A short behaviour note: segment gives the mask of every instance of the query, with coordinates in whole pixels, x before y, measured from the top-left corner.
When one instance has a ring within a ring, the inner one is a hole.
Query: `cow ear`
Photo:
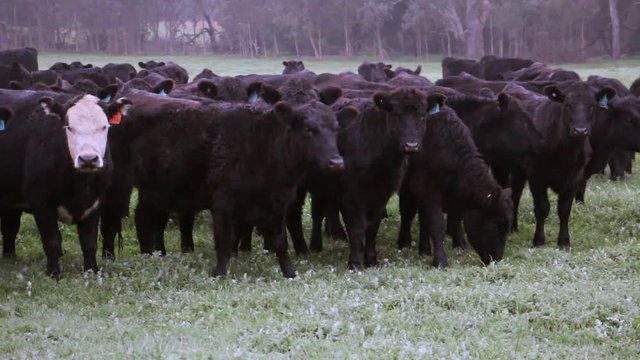
[[[430,114],[435,114],[439,113],[444,105],[446,100],[446,96],[444,94],[438,93],[434,93],[427,96],[428,112]]]
[[[118,90],[118,86],[116,85],[110,85],[106,87],[99,90],[97,96],[101,100],[106,103],[110,103],[117,92]]]
[[[49,97],[42,97],[38,102],[45,114],[49,115],[50,114],[56,114],[62,119],[64,119],[64,115],[66,111],[65,112],[64,106],[56,102],[53,98]]]
[[[107,114],[108,121],[110,125],[120,125],[123,116],[126,116],[131,109],[133,105],[129,99],[123,97],[118,99],[107,107],[106,116]]]
[[[376,92],[373,96],[373,101],[376,106],[380,109],[384,111],[390,112],[392,109],[391,101],[391,97],[388,93],[380,92]]]
[[[12,90],[24,90],[24,86],[20,83],[14,80],[13,80],[8,83],[8,88]]]
[[[343,108],[337,113],[337,120],[341,128],[346,128],[356,119],[359,114],[359,113],[358,109],[352,106],[347,106]]]
[[[414,73],[414,75],[420,75],[422,70],[422,69],[421,65],[418,65],[415,70]]]
[[[320,91],[319,96],[319,100],[323,103],[327,105],[331,105],[335,103],[342,95],[342,90],[339,88],[331,86],[330,86]]]
[[[170,79],[168,79],[161,82],[157,85],[154,88],[154,93],[162,95],[166,95],[170,93],[172,90],[174,86],[174,81]]]
[[[218,93],[218,88],[211,80],[205,79],[198,81],[198,90],[205,96],[209,98],[214,98],[216,97]]]
[[[156,67],[165,66],[166,65],[165,62],[161,62],[157,63]]]
[[[303,61],[299,61],[296,63],[300,66],[304,66]]]
[[[4,130],[6,125],[9,121],[13,115],[13,113],[11,109],[4,107],[0,107],[0,131]]]
[[[283,61],[282,63],[285,67],[288,66],[288,61]]]
[[[564,101],[564,94],[558,87],[551,85],[544,87],[544,94],[551,100],[556,102],[560,102],[560,103]]]
[[[509,95],[505,94],[507,93],[499,93],[498,96],[498,101],[499,105],[503,110],[508,108],[510,100]]]
[[[261,83],[260,95],[264,101],[268,103],[269,104],[274,104],[278,103],[281,99],[281,94],[274,88],[268,85],[263,83],[262,85]]]
[[[598,103],[599,107],[606,109],[608,108],[609,104],[610,101],[615,97],[617,93],[616,92],[613,88],[607,86],[597,92],[595,96],[595,98]]]
[[[144,62],[140,61],[138,64],[138,65],[141,69],[145,69],[146,68],[146,64]]]
[[[283,101],[280,101],[275,104],[273,108],[277,118],[290,128],[297,128],[301,126],[303,121],[297,116],[295,116],[293,109],[289,104]]]
[[[83,65],[83,68],[87,69],[89,68],[93,68],[93,65],[91,64],[85,64],[87,65]]]
[[[261,89],[262,85],[262,82],[255,82],[250,84],[247,88],[247,93],[248,101],[251,102],[256,102],[260,96]]]

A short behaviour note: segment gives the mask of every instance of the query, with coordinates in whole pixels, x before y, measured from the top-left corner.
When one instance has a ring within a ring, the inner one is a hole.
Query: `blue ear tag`
[[[606,109],[608,109],[608,97],[605,93],[600,100],[598,102],[599,107]]]
[[[0,120],[0,131],[6,130],[5,129],[5,121],[1,119]]]
[[[440,111],[440,106],[439,104],[435,104],[429,111],[429,113],[430,115],[439,113]]]
[[[258,96],[257,92],[253,92],[249,95],[248,100],[250,102],[256,102],[258,100]]]
[[[110,94],[106,96],[101,100],[106,103],[110,103],[112,99],[112,97]]]
[[[164,89],[162,89],[159,94],[159,95],[163,96],[167,96],[167,94]]]

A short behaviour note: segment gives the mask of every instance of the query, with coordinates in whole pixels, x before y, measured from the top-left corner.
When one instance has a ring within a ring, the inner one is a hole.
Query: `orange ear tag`
[[[114,125],[118,125],[121,123],[122,117],[122,113],[118,111],[118,112],[111,116],[108,120],[109,124]]]

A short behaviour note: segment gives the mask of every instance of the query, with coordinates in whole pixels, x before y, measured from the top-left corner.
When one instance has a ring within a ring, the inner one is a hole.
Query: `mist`
[[[640,54],[640,43],[634,40],[640,36],[640,3],[635,0],[352,0],[44,0],[35,1],[14,0],[0,0],[0,49],[31,46],[42,52],[85,52],[128,55],[167,54],[230,54],[248,57],[283,57],[366,56],[381,59],[404,57],[427,59],[433,55],[456,55],[476,58],[487,54],[516,57],[527,57],[549,62],[579,62],[591,57],[604,56],[616,58]]]

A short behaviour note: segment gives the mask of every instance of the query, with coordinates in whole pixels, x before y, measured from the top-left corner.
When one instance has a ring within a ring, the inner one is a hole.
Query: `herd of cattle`
[[[421,76],[419,71],[364,61],[357,73],[317,74],[305,69],[302,61],[285,61],[283,74],[219,76],[207,68],[190,81],[186,70],[174,62],[139,62],[140,71],[130,64],[109,64],[101,68],[76,62],[54,64],[49,70],[39,70],[35,48],[0,51],[0,221],[4,256],[13,256],[22,212],[32,212],[47,256],[47,273],[58,278],[62,251],[58,221],[76,225],[87,270],[99,270],[96,259],[98,228],[103,236],[103,258],[114,258],[114,243],[128,210],[133,187],[139,191],[134,220],[141,253],[165,252],[164,233],[170,215],[178,218],[183,252],[194,251],[193,232],[194,218],[202,209],[211,211],[217,260],[215,275],[226,275],[230,257],[239,250],[249,250],[254,229],[264,238],[264,247],[274,252],[285,277],[296,276],[288,251],[288,233],[297,254],[323,250],[323,232],[350,241],[349,267],[357,269],[377,265],[376,236],[390,197],[398,192],[401,218],[397,245],[402,248],[411,246],[411,222],[418,214],[420,254],[433,254],[433,266],[447,267],[444,238],[449,233],[454,247],[465,248],[469,242],[485,264],[501,259],[509,233],[518,229],[518,204],[527,181],[534,199],[536,225],[533,246],[545,244],[544,224],[550,210],[547,189],[558,192],[559,247],[570,248],[569,219],[573,200],[583,201],[587,180],[611,161],[613,173],[628,168],[634,152],[640,150],[640,79],[629,89],[616,80],[591,75],[585,82],[576,73],[524,59],[485,57],[478,61],[445,57],[442,64],[444,78],[434,83]],[[308,248],[303,232],[301,214],[306,195],[311,194],[312,231]]]

